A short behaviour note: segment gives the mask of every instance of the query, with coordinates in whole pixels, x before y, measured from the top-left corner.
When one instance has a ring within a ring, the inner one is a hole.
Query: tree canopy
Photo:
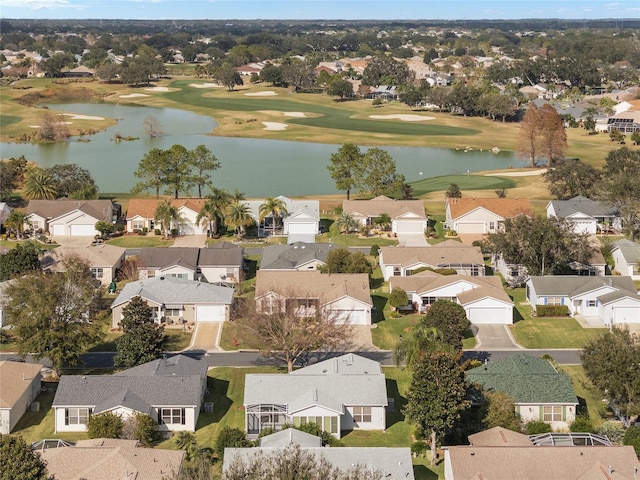
[[[39,259],[42,250],[36,242],[28,242],[23,244],[19,244],[14,248],[0,255],[0,281],[4,281],[13,278],[21,276],[27,273],[39,272],[41,267]]]
[[[546,160],[548,166],[552,166],[563,158],[567,148],[567,138],[562,120],[556,110],[551,105],[547,104],[538,109],[535,103],[530,103],[520,125],[517,141],[516,154],[522,158],[527,160],[531,167],[536,167],[541,159]]]
[[[67,197],[77,199],[92,199],[97,198],[98,187],[91,175],[89,171],[75,164],[58,164],[44,170],[50,175],[57,197]]]
[[[441,341],[446,344],[451,345],[458,352],[462,352],[462,343],[466,330],[470,327],[470,323],[462,306],[455,302],[444,300],[438,300],[431,304],[424,318],[420,321],[424,328],[434,328],[441,332]]]
[[[0,480],[54,480],[48,474],[45,464],[41,459],[39,453],[32,451],[21,436],[9,435],[0,435]]]
[[[324,273],[363,273],[372,274],[372,267],[365,255],[361,252],[351,252],[345,247],[341,247],[337,248],[334,248],[329,251],[324,265],[319,268]]]
[[[600,184],[601,172],[596,168],[575,158],[559,160],[553,167],[548,169],[541,177],[548,183],[549,192],[560,200],[567,200],[579,196],[590,198],[594,197],[597,193]]]
[[[344,144],[336,153],[332,154],[330,160],[331,164],[328,167],[331,177],[336,183],[336,187],[340,190],[346,190],[347,196],[349,200],[351,190],[356,189],[358,186],[364,171],[364,162],[363,155],[358,146],[351,144]]]

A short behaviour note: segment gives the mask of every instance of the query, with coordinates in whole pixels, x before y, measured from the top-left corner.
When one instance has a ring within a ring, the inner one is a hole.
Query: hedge
[[[569,315],[569,310],[567,305],[536,305],[536,312],[538,317],[554,317],[565,316]]]

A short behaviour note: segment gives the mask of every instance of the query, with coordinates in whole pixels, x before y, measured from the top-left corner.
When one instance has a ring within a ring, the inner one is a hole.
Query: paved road
[[[216,352],[208,353],[204,351],[193,350],[184,353],[194,358],[204,359],[211,366],[238,367],[265,366],[284,366],[284,363],[271,358],[266,358],[257,352]],[[497,349],[495,350],[473,350],[465,351],[465,358],[475,358],[481,360],[498,360],[513,354],[517,351],[537,357],[547,354],[560,364],[580,364],[579,350],[573,349],[551,350],[537,350],[515,349],[503,350]],[[112,368],[115,353],[110,352],[102,353],[88,353],[81,356],[83,364],[78,368]],[[378,351],[374,352],[358,352],[358,354],[380,362],[387,367],[393,365],[392,355],[390,351]],[[329,353],[315,354],[310,355],[309,362],[312,363],[345,353],[346,352],[333,352]],[[14,354],[4,353],[0,355],[0,361],[18,357]],[[27,356],[26,361],[33,362],[31,358]],[[51,364],[45,360],[40,363]]]

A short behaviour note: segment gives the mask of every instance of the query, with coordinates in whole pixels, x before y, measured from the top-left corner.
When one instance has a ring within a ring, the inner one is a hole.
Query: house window
[[[185,425],[186,421],[185,408],[161,408],[161,420],[163,424],[171,425],[172,424]]]
[[[173,308],[168,308],[166,309],[165,310],[165,316],[168,317],[180,317],[181,315],[182,310],[181,309]]]
[[[189,279],[189,274],[185,273],[172,273],[165,275],[168,277],[184,279]]]
[[[324,417],[324,423],[323,430],[329,433],[333,434],[337,434],[338,432],[338,418],[336,417]]]
[[[316,300],[314,299],[297,299],[297,303],[299,308],[311,309],[316,307]]]
[[[393,270],[393,276],[401,276],[401,268],[399,267],[394,267]]]
[[[434,303],[437,299],[437,297],[422,297],[422,304],[425,305],[430,305]]]
[[[563,421],[563,406],[543,406],[543,421],[548,422],[559,421]]]
[[[519,274],[519,267],[515,266],[517,267],[510,267],[509,274],[509,276],[513,277],[517,277]]]
[[[92,277],[98,279],[102,279],[104,274],[103,269],[104,268],[91,268],[91,271]]]
[[[548,297],[547,300],[547,305],[553,305],[557,306],[562,305],[562,297]]]
[[[145,223],[144,219],[136,219],[132,220],[132,229],[135,230],[141,230],[145,227]]]
[[[587,307],[596,307],[597,305],[597,300],[587,300]]]
[[[86,425],[89,417],[89,408],[68,408],[65,412],[65,425]]]
[[[471,268],[471,276],[479,276],[480,268],[482,268],[477,265],[472,265]]]
[[[39,220],[29,220],[28,222],[33,230],[37,230],[41,228]]]
[[[353,412],[353,418],[356,423],[370,423],[372,420],[371,407],[361,407],[355,406]]]
[[[494,231],[495,229],[495,221],[494,223],[493,221],[489,223],[489,230]]]

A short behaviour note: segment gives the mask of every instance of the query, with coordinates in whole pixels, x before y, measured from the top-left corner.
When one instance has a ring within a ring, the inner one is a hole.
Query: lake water
[[[202,144],[208,147],[219,159],[222,167],[213,173],[213,182],[216,187],[232,191],[236,188],[250,197],[318,195],[338,193],[327,169],[331,155],[339,149],[340,145],[321,144],[258,139],[218,137],[207,135],[217,125],[212,118],[177,109],[161,109],[110,104],[66,104],[49,106],[50,110],[120,119],[118,124],[94,135],[86,137],[89,142],[77,142],[75,137],[69,142],[46,145],[7,143],[0,144],[2,158],[24,156],[28,160],[38,162],[43,168],[59,164],[75,163],[91,172],[101,192],[128,192],[137,181],[133,174],[144,155],[153,148],[167,149],[176,143],[190,149]],[[410,182],[429,177],[524,166],[512,153],[498,153],[474,151],[467,152],[446,149],[390,146],[384,147],[396,161],[396,169]],[[143,121],[148,116],[156,117],[163,128],[165,135],[155,139],[146,138],[143,132]],[[140,140],[114,142],[116,132],[124,136],[140,137]]]

